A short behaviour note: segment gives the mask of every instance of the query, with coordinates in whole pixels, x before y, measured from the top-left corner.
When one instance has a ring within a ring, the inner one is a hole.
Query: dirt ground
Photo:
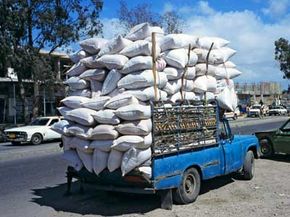
[[[103,192],[99,192],[87,188],[85,194],[81,195],[76,193],[71,196],[64,198],[61,192],[65,191],[65,185],[36,190],[34,193],[37,197],[32,200],[35,203],[41,205],[43,209],[39,214],[42,216],[58,216],[63,217],[74,216],[151,216],[155,217],[159,216],[174,217],[178,216],[183,217],[187,216],[210,217],[260,217],[258,216],[268,217],[273,216],[290,217],[290,156],[281,156],[276,156],[271,159],[260,159],[256,161],[256,168],[254,180],[248,181],[235,180],[230,176],[216,178],[209,181],[203,182],[201,193],[196,202],[186,205],[174,205],[172,210],[168,211],[159,208],[159,198],[154,195],[143,195],[113,194]],[[75,182],[72,189],[77,192],[78,186]]]

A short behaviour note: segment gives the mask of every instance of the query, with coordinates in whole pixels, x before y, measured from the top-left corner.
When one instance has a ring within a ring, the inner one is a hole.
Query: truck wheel
[[[38,145],[41,144],[43,139],[41,134],[37,133],[35,134],[33,134],[31,139],[31,143],[34,145]]]
[[[269,140],[265,138],[266,139],[262,139],[259,141],[260,145],[260,151],[262,156],[265,157],[269,157],[273,154],[273,150],[272,145],[271,145]]]
[[[253,178],[255,170],[255,160],[254,155],[252,151],[248,151],[246,154],[245,160],[244,163],[242,172],[243,176],[244,179],[247,180],[251,180]]]
[[[238,118],[237,114],[234,114],[233,119],[233,120],[237,120]]]
[[[201,181],[199,172],[194,168],[190,168],[184,172],[181,183],[177,189],[173,191],[173,199],[176,203],[181,204],[187,204],[195,201],[198,196],[200,191]]]

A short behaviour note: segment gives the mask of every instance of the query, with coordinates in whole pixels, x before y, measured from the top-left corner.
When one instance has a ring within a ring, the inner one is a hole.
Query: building
[[[40,83],[39,89],[40,109],[39,113],[43,116],[56,114],[56,107],[60,100],[64,98],[65,92],[63,87],[62,82],[65,76],[65,72],[72,64],[67,54],[58,52],[54,52],[50,54],[52,59],[53,65],[53,70],[56,72],[55,85],[53,88],[48,88],[44,86],[46,85]],[[23,104],[20,98],[20,90],[18,85],[18,81],[17,77],[13,71],[13,69],[9,68],[5,77],[0,77],[0,124],[7,123],[23,123]],[[28,102],[28,109],[32,112],[33,105],[34,89],[33,81],[28,79],[22,81],[25,87],[26,93],[26,98]],[[48,51],[41,50],[40,53],[42,55],[49,55]]]

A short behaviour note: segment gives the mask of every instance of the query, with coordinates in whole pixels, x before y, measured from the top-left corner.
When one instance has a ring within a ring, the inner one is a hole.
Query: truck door
[[[280,152],[290,154],[290,120],[284,124],[278,131],[276,135],[273,139],[273,143],[275,146],[274,148],[276,152]]]
[[[234,140],[234,136],[232,135],[231,130],[229,124],[227,120],[224,120],[220,125],[220,141],[224,151],[225,173],[226,174],[239,170],[242,166],[243,160],[242,142],[238,140]]]

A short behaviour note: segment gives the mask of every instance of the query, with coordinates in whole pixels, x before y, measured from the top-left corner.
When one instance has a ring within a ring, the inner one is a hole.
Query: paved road
[[[25,217],[77,216],[81,214],[117,215],[135,213],[145,213],[151,210],[158,208],[159,203],[157,198],[153,196],[126,196],[124,200],[120,196],[112,197],[103,192],[96,192],[76,197],[63,198],[62,194],[65,190],[65,164],[61,159],[61,155],[58,147],[58,143],[51,143],[38,146],[18,146],[14,147],[6,143],[0,144],[0,172],[1,176],[0,181],[0,216],[7,217],[14,217],[18,216]],[[259,130],[273,129],[281,125],[285,118],[281,119],[254,120],[241,120],[230,122],[233,126],[234,131],[243,134],[247,134]],[[115,209],[103,208],[104,204],[111,204]],[[89,198],[98,198],[99,203]],[[248,122],[246,126],[244,122]],[[73,186],[75,190],[77,186]]]

